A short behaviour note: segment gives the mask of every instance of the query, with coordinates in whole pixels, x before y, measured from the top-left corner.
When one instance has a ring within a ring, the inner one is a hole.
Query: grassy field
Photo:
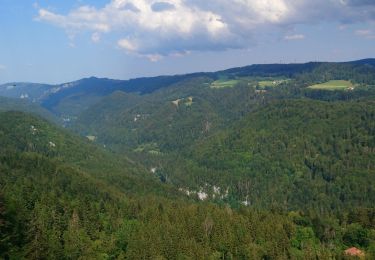
[[[351,89],[354,87],[352,83],[350,81],[340,80],[333,80],[320,84],[319,84],[314,85],[307,87],[311,89],[328,90],[344,90]]]
[[[222,88],[233,87],[240,81],[238,80],[227,80],[221,79],[223,80],[218,80],[213,82],[210,87],[213,88]]]
[[[210,87],[213,88],[219,89],[220,88],[224,88],[233,87],[237,84],[241,82],[249,85],[254,86],[258,83],[259,87],[263,88],[270,87],[275,87],[287,81],[288,81],[288,79],[284,79],[260,78],[259,79],[254,77],[241,77],[243,78],[231,79],[232,80],[224,79],[220,79],[213,82]]]

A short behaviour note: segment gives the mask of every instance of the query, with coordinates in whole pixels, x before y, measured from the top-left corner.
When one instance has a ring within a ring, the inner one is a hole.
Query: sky
[[[263,63],[290,63],[314,61],[345,61],[375,57],[375,0],[63,0],[0,0],[0,83],[13,82],[33,82],[57,84],[91,76],[124,79],[147,76],[179,74],[202,71],[214,71],[234,67]]]

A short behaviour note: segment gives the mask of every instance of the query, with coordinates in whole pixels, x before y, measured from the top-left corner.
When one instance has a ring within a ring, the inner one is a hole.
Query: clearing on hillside
[[[353,85],[350,81],[342,80],[333,80],[320,84],[313,85],[308,87],[309,89],[328,90],[354,90],[354,86]]]
[[[233,87],[240,81],[238,80],[233,80],[219,79],[221,80],[217,80],[212,83],[210,87],[213,88],[222,88]]]

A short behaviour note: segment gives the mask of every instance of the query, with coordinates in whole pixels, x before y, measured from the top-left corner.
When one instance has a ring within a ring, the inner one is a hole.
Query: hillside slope
[[[195,170],[180,171],[180,177],[186,181],[186,174],[191,175],[190,180],[200,180],[201,187],[207,183],[229,190],[229,194],[249,205],[264,207],[275,205],[287,209],[298,209],[313,210],[320,213],[346,210],[357,207],[371,207],[375,197],[375,118],[374,101],[340,102],[331,103],[307,100],[291,100],[274,102],[250,114],[227,130],[221,131],[206,140],[195,143],[188,153]],[[177,168],[168,171],[170,178],[178,172]]]
[[[54,86],[53,85],[34,83],[24,83],[16,82],[14,83],[9,83],[1,85],[0,86],[0,96],[12,98],[18,98],[28,100],[32,102],[36,102],[40,101],[41,98],[52,90]]]
[[[154,258],[169,259],[272,258],[323,257],[338,256],[342,254],[339,246],[329,250],[315,235],[312,227],[306,227],[296,223],[298,218],[275,212],[257,211],[243,208],[239,211],[207,203],[194,203],[167,194],[168,188],[159,185],[138,172],[138,180],[130,183],[135,187],[127,187],[124,182],[117,184],[120,179],[110,180],[110,176],[116,176],[117,165],[111,165],[117,157],[107,158],[104,151],[54,127],[45,121],[17,112],[0,113],[0,208],[0,257],[7,259],[78,259],[137,259]],[[122,169],[122,178],[128,182],[134,178],[130,163],[118,162]],[[164,196],[157,196],[150,183],[163,191]],[[103,163],[109,160],[102,168],[90,165],[96,160]],[[303,237],[299,234],[307,232],[308,236]],[[365,248],[369,245],[359,244]]]
[[[46,109],[35,103],[32,103],[27,100],[22,100],[14,98],[10,98],[2,97],[0,95],[0,110],[1,112],[10,111],[17,111],[29,113],[34,115],[39,116],[49,121],[57,124],[61,124],[61,120],[49,111]]]
[[[124,80],[117,80],[93,77],[56,85],[37,84],[29,83],[13,83],[5,84],[0,86],[0,96],[19,98],[24,98],[40,104],[47,109],[60,117],[70,120],[75,119],[83,111],[94,105],[102,98],[118,91],[129,93],[136,93],[142,95],[151,94],[160,90],[178,86],[184,86],[183,82],[203,77],[208,78],[213,81],[223,79],[242,80],[249,77],[268,78],[278,78],[297,79],[300,86],[309,83],[316,83],[333,79],[349,79],[361,84],[371,84],[375,81],[374,74],[375,68],[374,59],[366,59],[362,60],[336,63],[334,62],[312,62],[301,64],[258,64],[215,72],[205,73],[195,73],[182,75],[162,76]]]
[[[19,112],[11,112],[0,113],[0,143],[2,144],[0,150],[4,153],[10,152],[21,153],[34,153],[39,154],[57,162],[69,165],[74,168],[88,172],[93,176],[116,186],[123,191],[132,194],[137,193],[141,194],[154,191],[166,194],[167,189],[163,189],[149,172],[141,166],[130,161],[127,157],[113,154],[100,147],[93,144],[88,140],[74,135],[63,129],[51,124],[45,120]]]
[[[370,260],[375,257],[375,216],[373,204],[375,200],[375,153],[374,68],[370,59],[353,64],[312,63],[302,66],[260,65],[223,72],[176,77],[165,77],[134,80],[133,88],[125,89],[122,81],[86,79],[76,85],[69,85],[54,93],[49,109],[59,115],[77,115],[69,126],[84,137],[76,136],[37,117],[18,112],[0,112],[0,258],[26,259],[75,259],[79,257],[89,259],[292,259],[342,259],[344,249],[355,246],[365,251]],[[309,89],[309,86],[331,80],[347,81],[355,88],[329,91]]]

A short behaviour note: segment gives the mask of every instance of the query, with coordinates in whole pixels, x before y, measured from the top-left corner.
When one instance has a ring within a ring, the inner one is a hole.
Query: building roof
[[[355,256],[364,256],[364,252],[359,249],[355,247],[351,247],[353,248],[350,248],[346,250],[345,249],[345,253],[346,255]]]

